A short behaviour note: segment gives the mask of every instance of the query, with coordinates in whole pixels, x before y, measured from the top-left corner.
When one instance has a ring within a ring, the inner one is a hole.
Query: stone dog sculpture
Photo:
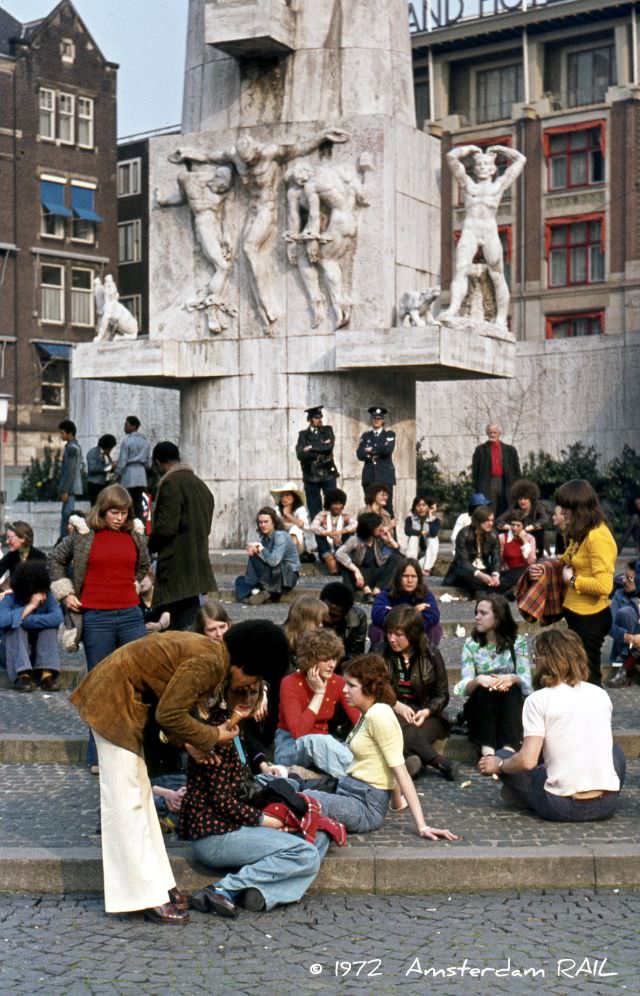
[[[104,285],[99,277],[94,278],[95,320],[96,335],[93,341],[110,341],[119,336],[126,338],[135,338],[139,330],[137,319],[119,300],[117,287],[111,275],[106,275]]]

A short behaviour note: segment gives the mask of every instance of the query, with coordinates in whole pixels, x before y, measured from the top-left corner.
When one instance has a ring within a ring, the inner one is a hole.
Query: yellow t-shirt
[[[597,613],[605,609],[610,603],[610,596],[613,586],[613,579],[617,554],[617,545],[606,523],[602,523],[589,532],[580,545],[572,540],[561,558],[565,563],[570,564],[576,577],[575,587],[569,586],[565,594],[564,607],[580,615],[588,615]]]
[[[385,790],[393,789],[395,781],[391,768],[404,764],[403,739],[401,727],[392,708],[384,703],[374,703],[364,715],[362,720],[356,727],[348,743],[355,758],[347,771],[349,775],[377,788]]]

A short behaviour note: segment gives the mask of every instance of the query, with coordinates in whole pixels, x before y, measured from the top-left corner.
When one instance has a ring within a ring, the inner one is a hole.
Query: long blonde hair
[[[105,516],[107,511],[113,508],[127,511],[127,518],[121,527],[121,531],[132,532],[134,516],[133,503],[129,492],[119,484],[114,484],[106,487],[99,492],[95,505],[91,508],[87,518],[87,525],[95,532],[106,528]]]
[[[297,598],[292,604],[284,625],[284,630],[289,646],[292,655],[297,655],[299,643],[304,634],[310,631],[324,626],[328,618],[328,606],[318,598],[308,595],[304,595]]]

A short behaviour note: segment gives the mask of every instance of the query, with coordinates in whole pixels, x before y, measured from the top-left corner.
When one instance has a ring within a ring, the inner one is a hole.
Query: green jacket
[[[214,508],[214,498],[205,483],[198,478],[189,466],[177,464],[168,470],[160,480],[153,508],[152,526],[149,547],[158,557],[152,606],[163,606],[210,591],[216,586],[208,552],[208,543]]]

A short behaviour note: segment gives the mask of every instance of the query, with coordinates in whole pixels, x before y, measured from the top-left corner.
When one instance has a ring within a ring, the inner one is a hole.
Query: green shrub
[[[42,460],[33,457],[29,466],[23,472],[20,491],[17,497],[17,501],[54,501],[59,500],[58,482],[60,477],[61,465],[61,456],[59,451],[53,452],[50,447],[45,447]]]

